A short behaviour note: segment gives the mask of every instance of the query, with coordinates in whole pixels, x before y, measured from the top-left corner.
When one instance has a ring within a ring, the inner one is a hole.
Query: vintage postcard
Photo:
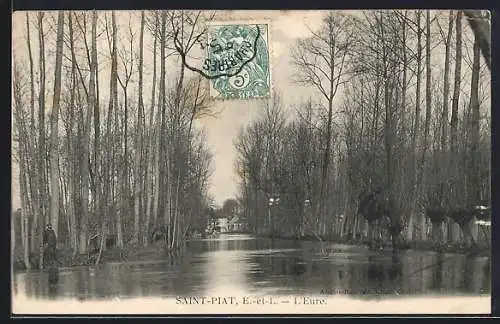
[[[28,11],[12,13],[12,221],[11,225],[12,309],[13,315],[42,314],[451,314],[491,314],[491,127],[490,15],[489,11],[451,10],[394,10],[252,11],[248,10],[64,11]]]

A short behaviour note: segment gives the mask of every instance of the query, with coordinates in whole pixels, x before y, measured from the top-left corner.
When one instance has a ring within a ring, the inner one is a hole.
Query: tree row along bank
[[[104,253],[108,246],[119,254],[151,245],[153,233],[165,228],[165,249],[171,251],[179,250],[191,226],[204,222],[206,210],[212,201],[207,192],[212,158],[203,131],[194,125],[199,116],[214,116],[208,104],[208,94],[202,78],[184,72],[184,66],[173,58],[173,32],[193,28],[193,33],[176,37],[186,50],[191,47],[200,24],[191,24],[200,13],[187,14],[177,11],[146,11],[121,14],[113,12],[99,13],[95,11],[79,12],[17,12],[17,21],[23,26],[22,35],[15,40],[24,49],[13,52],[13,162],[18,166],[21,207],[12,218],[12,254],[26,269],[43,267],[42,234],[46,224],[51,223],[57,236],[58,250],[64,263],[100,263],[103,256],[114,258],[112,253]],[[144,64],[145,53],[150,54],[152,64]],[[104,68],[109,68],[109,74],[98,73]],[[141,23],[132,25],[132,18]],[[168,73],[174,68],[179,73]],[[89,261],[88,255],[97,256]],[[148,92],[149,103],[144,100]]]
[[[255,234],[283,237],[334,237],[354,241],[372,231],[382,231],[393,223],[398,225],[406,242],[449,242],[453,244],[473,239],[489,245],[491,228],[475,224],[476,216],[470,206],[488,205],[491,199],[490,72],[480,51],[481,35],[472,32],[461,11],[391,10],[369,10],[357,16],[336,12],[326,14],[320,29],[311,36],[298,40],[291,52],[295,69],[294,82],[314,88],[319,99],[296,105],[294,116],[279,95],[264,104],[257,119],[242,129],[235,144],[238,154],[236,165],[240,181],[240,201],[250,227]],[[383,213],[391,216],[370,224],[366,216],[360,214],[360,202],[378,189],[381,196],[371,214]],[[488,21],[487,14],[480,18]]]

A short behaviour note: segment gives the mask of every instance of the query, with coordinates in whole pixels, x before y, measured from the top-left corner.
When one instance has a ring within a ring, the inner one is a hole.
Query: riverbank
[[[147,246],[128,245],[122,248],[115,247],[102,252],[100,264],[102,264],[109,262],[118,262],[135,261],[157,259],[167,258],[171,256],[177,256],[180,251],[169,251],[161,244],[151,244]],[[56,255],[59,267],[67,268],[85,266],[91,266],[95,265],[96,259],[96,255],[94,255],[89,258],[88,254],[73,253],[75,252],[70,249],[57,249]],[[14,271],[23,271],[27,270],[25,264],[23,256],[23,251],[17,248],[14,252],[14,256],[13,265]],[[33,269],[39,269],[39,254],[31,253],[30,256],[30,267]]]
[[[89,258],[87,254],[74,253],[71,249],[57,249],[56,253],[57,263],[60,267],[71,268],[69,267],[89,266],[95,264],[95,258]],[[125,260],[125,254],[128,252],[126,248],[121,249],[119,248],[115,248],[108,251],[103,252],[100,263],[103,263],[111,261],[118,262]],[[23,271],[27,269],[22,253],[15,253],[14,256],[13,265],[14,271]],[[29,258],[31,270],[40,268],[40,257],[38,253],[31,253]]]
[[[467,246],[462,242],[451,243],[447,242],[439,245],[432,241],[413,240],[413,241],[404,243],[402,250],[427,251],[447,253],[466,254],[472,253],[486,256],[490,256],[491,252],[491,246],[484,242],[478,242],[476,247],[472,248]],[[358,246],[365,246],[368,248],[370,242],[367,240],[357,240],[340,238],[336,236],[322,235],[318,237],[313,235],[307,235],[298,237],[291,235],[287,236],[277,235],[265,235],[261,234],[256,237],[269,238],[283,240],[295,240],[309,242],[320,242],[319,237],[324,242],[334,244],[344,244]],[[391,246],[390,242],[385,242],[381,244],[382,249],[390,249]]]
[[[113,248],[103,252],[100,263],[135,261],[161,259],[178,256],[183,251],[170,251],[164,248],[163,244],[152,244],[145,247],[143,246],[129,245],[122,248]],[[479,256],[490,256],[491,252],[490,246],[485,244],[485,242],[479,242],[477,248],[468,248],[462,243],[447,243],[437,246],[433,241],[421,241],[415,240],[406,244],[402,250],[427,251],[462,254],[475,254]],[[95,258],[89,258],[87,254],[76,254],[70,249],[57,249],[57,258],[59,266],[67,268],[83,266],[91,266],[95,264]],[[338,237],[322,235],[320,239],[324,242],[332,244],[343,244],[368,247],[369,242],[365,240],[342,239]],[[302,242],[320,242],[317,236],[304,236],[298,237],[294,236],[262,235],[256,235],[256,237],[265,238],[270,238],[282,240],[298,240]],[[13,262],[14,271],[22,271],[26,270],[22,250],[16,249]],[[39,255],[30,254],[31,268],[35,269],[39,268]],[[391,249],[389,242],[385,242],[381,249]]]

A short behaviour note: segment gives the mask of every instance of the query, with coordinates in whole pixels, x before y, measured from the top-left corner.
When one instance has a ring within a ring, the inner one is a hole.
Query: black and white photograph
[[[429,9],[301,10],[170,10],[92,10],[16,11],[12,13],[11,168],[11,294],[13,314],[160,314],[491,314],[491,12],[487,10]]]

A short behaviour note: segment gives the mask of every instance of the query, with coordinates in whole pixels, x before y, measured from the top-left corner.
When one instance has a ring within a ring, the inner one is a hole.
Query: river
[[[33,299],[50,299],[105,300],[150,297],[203,296],[229,293],[245,295],[348,295],[352,298],[363,299],[375,299],[390,297],[439,295],[444,296],[466,295],[473,296],[490,294],[491,279],[489,258],[431,252],[403,251],[396,260],[389,251],[370,251],[363,247],[335,244],[320,244],[316,242],[298,242],[291,240],[276,240],[257,238],[250,235],[223,234],[219,239],[188,241],[182,256],[177,258],[165,258],[159,253],[154,259],[117,263],[107,263],[96,269],[86,267],[59,269],[59,282],[50,286],[47,271],[34,271],[15,274],[13,278],[13,295]]]

